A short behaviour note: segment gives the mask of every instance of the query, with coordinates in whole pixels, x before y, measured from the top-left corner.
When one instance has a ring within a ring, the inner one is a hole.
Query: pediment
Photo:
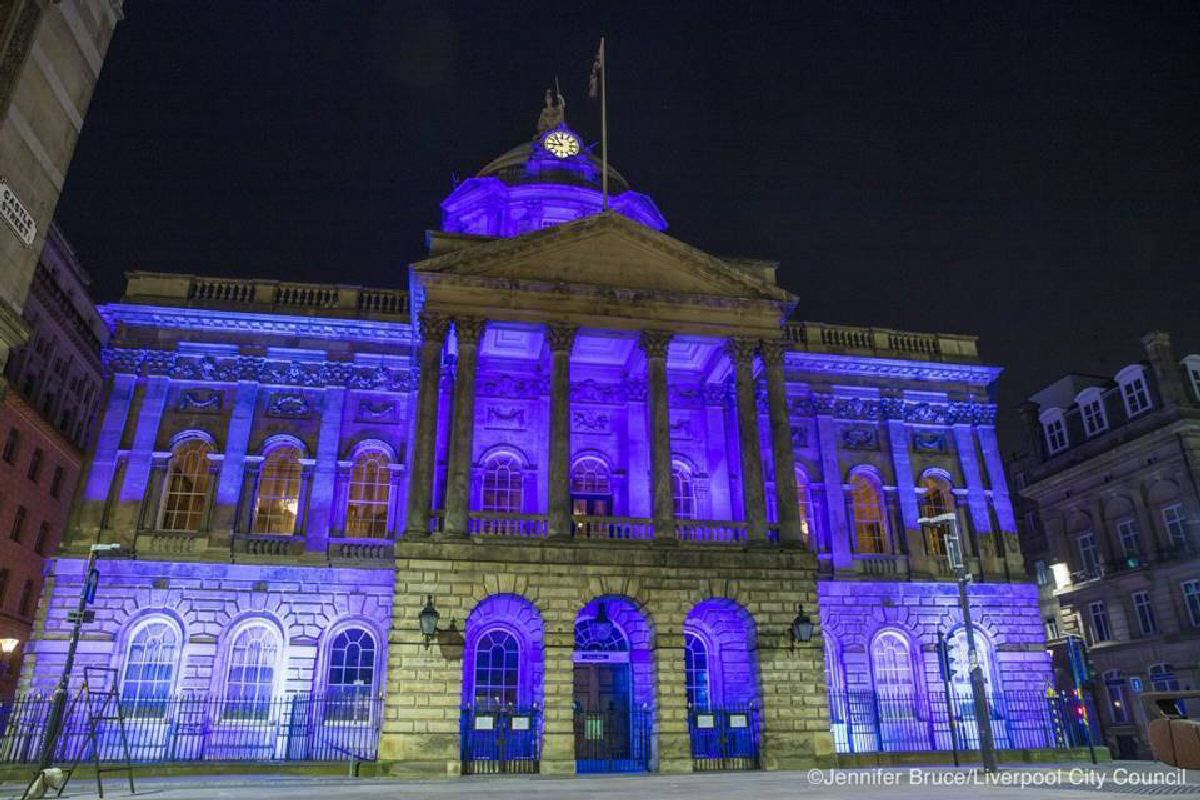
[[[577,284],[669,293],[786,301],[787,293],[769,281],[735,267],[678,240],[610,212],[511,239],[489,241],[413,264],[417,272],[535,283]]]

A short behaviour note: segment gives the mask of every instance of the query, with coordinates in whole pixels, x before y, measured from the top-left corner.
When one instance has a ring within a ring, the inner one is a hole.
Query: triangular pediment
[[[789,295],[771,282],[613,212],[608,212],[510,239],[501,239],[480,243],[413,264],[417,272],[536,283],[576,284],[668,293],[785,301]]]

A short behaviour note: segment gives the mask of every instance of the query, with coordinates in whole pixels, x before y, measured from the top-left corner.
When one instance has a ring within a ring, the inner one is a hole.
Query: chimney
[[[1037,403],[1027,400],[1019,406],[1018,411],[1021,417],[1026,437],[1026,442],[1030,454],[1040,461],[1045,459],[1043,428],[1039,418],[1040,407]]]
[[[1164,408],[1175,408],[1186,402],[1185,390],[1177,363],[1173,357],[1169,334],[1164,331],[1153,331],[1142,337],[1142,343],[1154,374]]]

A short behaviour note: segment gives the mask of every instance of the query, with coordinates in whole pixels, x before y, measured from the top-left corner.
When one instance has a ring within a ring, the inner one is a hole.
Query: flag
[[[590,98],[595,99],[599,96],[601,76],[604,68],[604,39],[601,38],[598,50],[594,60],[590,76],[588,94]]]

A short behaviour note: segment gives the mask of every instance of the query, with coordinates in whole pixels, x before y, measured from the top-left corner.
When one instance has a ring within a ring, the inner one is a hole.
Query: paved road
[[[1200,772],[1184,773],[1135,761],[1094,768],[1074,766],[1003,769],[997,780],[1004,785],[986,783],[982,773],[944,768],[822,771],[818,773],[796,772],[695,774],[683,776],[595,776],[567,778],[501,776],[422,781],[275,776],[216,776],[143,779],[137,783],[137,796],[153,800],[345,800],[441,800],[447,798],[480,798],[484,800],[557,800],[604,797],[638,800],[702,800],[734,798],[738,800],[794,800],[798,798],[842,798],[892,800],[929,800],[970,797],[974,800],[1015,800],[1052,797],[1067,800],[1102,800],[1106,798],[1171,797],[1200,799]],[[96,797],[91,781],[81,780],[70,787],[65,797],[81,800]],[[129,798],[126,786],[116,774],[106,781],[106,798]],[[0,786],[0,798],[19,797],[20,790],[12,782]]]

